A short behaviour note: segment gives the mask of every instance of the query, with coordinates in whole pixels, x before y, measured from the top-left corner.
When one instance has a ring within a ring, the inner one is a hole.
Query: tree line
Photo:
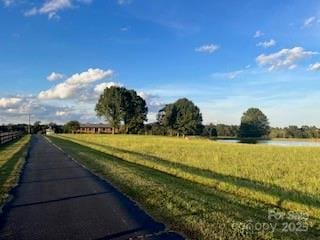
[[[192,101],[186,98],[182,98],[172,103],[166,105],[157,113],[157,122],[150,125],[143,125],[147,119],[148,109],[145,100],[140,97],[134,90],[129,90],[123,87],[111,86],[113,87],[106,88],[99,98],[95,108],[96,113],[98,117],[102,117],[111,125],[114,134],[116,128],[122,128],[122,132],[127,133],[133,133],[150,132],[154,134],[183,136],[188,135],[199,135],[218,136],[218,131],[225,131],[230,129],[221,126],[218,129],[212,125],[206,126],[203,125],[203,119],[199,107],[195,105]],[[243,115],[241,119],[241,124],[238,130],[234,126],[228,134],[236,134],[243,138],[259,138],[268,135],[270,130],[268,118],[257,108],[250,108]]]
[[[172,103],[166,105],[158,111],[156,122],[146,124],[148,109],[145,100],[137,94],[135,90],[127,89],[123,87],[111,86],[113,87],[106,88],[99,98],[96,104],[95,109],[97,116],[104,119],[112,128],[114,134],[116,129],[121,133],[130,134],[174,135],[178,136],[195,135],[211,137],[265,138],[320,138],[320,129],[314,126],[291,126],[283,128],[271,128],[267,117],[259,108],[250,108],[242,115],[240,125],[212,124],[204,125],[200,109],[190,100],[186,98],[182,98]],[[38,121],[31,126],[31,132],[36,133],[40,132],[44,133],[46,129],[50,127],[58,133],[77,133],[81,124],[77,121],[70,121],[64,125],[59,125],[54,123],[42,124]],[[18,124],[16,125],[10,124],[0,126],[0,132],[20,130],[24,131],[28,131],[28,125],[24,124]]]

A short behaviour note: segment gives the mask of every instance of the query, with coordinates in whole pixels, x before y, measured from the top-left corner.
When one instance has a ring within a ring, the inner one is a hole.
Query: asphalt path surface
[[[173,232],[168,231],[164,224],[157,222],[128,198],[108,183],[99,178],[72,160],[65,154],[41,136],[33,136],[30,151],[18,185],[12,192],[14,198],[5,207],[0,219],[0,239],[43,239],[47,240],[54,239],[130,239],[179,240],[184,238]]]

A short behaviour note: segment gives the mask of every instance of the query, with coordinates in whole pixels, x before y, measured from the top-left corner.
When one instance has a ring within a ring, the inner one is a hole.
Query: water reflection
[[[258,144],[268,145],[283,146],[305,146],[320,147],[320,142],[307,141],[299,140],[291,140],[293,141],[287,140],[266,140],[246,139],[241,139],[243,140],[235,139],[219,139],[215,140],[218,142],[235,143],[239,143]]]

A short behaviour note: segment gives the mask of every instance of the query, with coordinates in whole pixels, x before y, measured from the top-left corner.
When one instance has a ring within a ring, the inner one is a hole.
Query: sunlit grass
[[[30,140],[30,136],[25,136],[20,139],[0,147],[0,205],[3,204],[7,197],[8,192],[12,186],[16,181],[20,168],[22,164],[21,157],[26,148],[27,144]]]
[[[174,228],[184,231],[190,236],[206,239],[230,236],[236,232],[230,227],[232,223],[252,219],[266,220],[267,209],[275,207],[288,210],[300,211],[311,215],[310,225],[314,225],[309,232],[308,238],[313,238],[312,233],[318,228],[320,213],[320,190],[319,186],[320,172],[320,148],[310,147],[282,147],[255,145],[217,143],[209,140],[194,139],[190,140],[176,138],[152,136],[96,135],[63,135],[60,140],[54,139],[60,144],[80,158],[97,171],[108,176],[128,193],[148,208],[155,214],[156,210],[162,210],[157,215],[172,224]],[[294,234],[278,233],[272,237],[294,239]],[[78,144],[69,143],[61,139],[70,140]],[[267,239],[269,234],[264,234],[262,238]],[[233,238],[238,239],[239,235]]]

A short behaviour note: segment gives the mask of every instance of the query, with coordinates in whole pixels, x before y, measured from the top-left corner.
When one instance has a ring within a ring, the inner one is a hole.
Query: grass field
[[[158,219],[165,222],[173,229],[181,232],[191,239],[320,239],[320,148],[312,147],[282,147],[255,145],[218,143],[209,140],[195,139],[189,140],[176,138],[152,136],[98,135],[58,135],[50,138],[86,166],[110,180],[115,185],[138,202],[154,216]],[[270,211],[276,211],[283,214],[281,219],[276,220],[267,218]],[[307,219],[298,220],[297,213],[303,213]],[[290,218],[293,214],[287,211],[294,211],[296,218]],[[274,226],[275,231],[270,230],[270,226]]]
[[[30,136],[25,136],[18,140],[8,143],[3,146],[0,146],[0,206],[4,203],[7,197],[8,192],[15,183],[20,169],[22,164],[21,157],[26,148],[28,143],[30,139]]]

